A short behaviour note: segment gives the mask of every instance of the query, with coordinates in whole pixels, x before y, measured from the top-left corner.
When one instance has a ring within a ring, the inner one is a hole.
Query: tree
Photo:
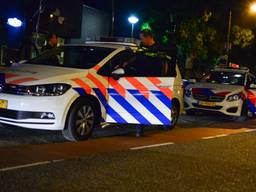
[[[178,52],[179,56],[183,61],[185,65],[186,73],[186,78],[190,78],[193,70],[195,67],[195,61],[198,64],[205,62],[205,67],[209,68],[209,64],[213,64],[213,61],[218,54],[217,47],[215,50],[214,47],[216,47],[217,31],[214,27],[210,25],[210,21],[212,17],[212,12],[204,11],[203,15],[199,18],[193,18],[183,22],[180,25],[178,33],[179,37],[178,44]],[[208,61],[210,57],[211,55],[212,61]]]
[[[255,37],[253,31],[251,29],[243,28],[242,28],[237,25],[236,25],[232,27],[232,45],[239,48],[246,48],[252,44],[253,42]]]

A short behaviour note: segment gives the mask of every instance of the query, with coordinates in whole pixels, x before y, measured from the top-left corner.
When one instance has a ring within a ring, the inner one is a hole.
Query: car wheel
[[[71,109],[67,118],[66,125],[65,129],[62,131],[63,135],[67,140],[72,141],[79,141],[86,140],[90,137],[92,133],[94,128],[100,123],[99,120],[96,109],[95,108],[93,102],[90,102],[90,100],[82,99],[74,103]]]

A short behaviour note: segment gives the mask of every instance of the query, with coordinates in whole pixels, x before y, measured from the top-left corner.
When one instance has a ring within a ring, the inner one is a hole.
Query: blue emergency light
[[[12,18],[8,18],[7,23],[8,25],[13,27],[18,28],[22,26],[22,21],[21,20],[16,18],[16,17]]]

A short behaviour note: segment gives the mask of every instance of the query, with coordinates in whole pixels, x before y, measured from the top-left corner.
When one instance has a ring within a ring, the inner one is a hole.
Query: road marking
[[[0,172],[3,172],[15,170],[19,169],[32,167],[36,166],[49,164],[54,163],[56,163],[64,161],[64,159],[59,159],[61,160],[55,160],[49,161],[39,162],[28,164],[16,166],[4,168],[0,169]]]
[[[256,129],[250,129],[248,130],[243,131],[247,133],[252,132],[256,132]]]
[[[169,143],[165,143],[150,145],[142,146],[130,148],[130,150],[138,150],[150,148],[160,147],[163,146],[172,145],[175,143],[171,142],[167,142]]]
[[[201,138],[204,140],[216,138],[225,137],[230,135],[228,134],[222,134],[220,135],[212,136],[206,137]]]

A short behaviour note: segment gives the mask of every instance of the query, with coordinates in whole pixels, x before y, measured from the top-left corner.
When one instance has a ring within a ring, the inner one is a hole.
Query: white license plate
[[[199,101],[199,105],[204,106],[211,107],[215,107],[216,105],[216,103],[215,102],[211,102]]]

